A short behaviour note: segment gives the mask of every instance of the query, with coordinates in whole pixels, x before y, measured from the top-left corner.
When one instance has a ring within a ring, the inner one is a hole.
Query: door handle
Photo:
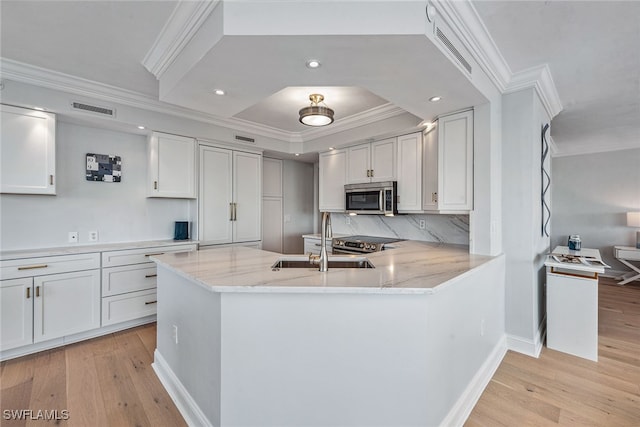
[[[149,274],[144,276],[146,277],[144,278],[150,278],[157,277],[157,274]]]
[[[54,185],[54,177],[55,176],[51,175],[49,176],[50,184],[50,185]]]
[[[158,188],[158,181],[154,181],[154,190],[157,190]]]
[[[34,296],[39,297],[40,297],[40,286],[36,286],[36,295]]]
[[[232,203],[229,203],[230,211],[230,219],[228,220],[233,221],[234,219],[234,203],[230,202]]]
[[[29,286],[26,290],[26,298],[29,299],[30,299],[31,295],[31,289]]]
[[[145,306],[146,305],[156,304],[157,302],[157,300],[153,301],[145,302]]]

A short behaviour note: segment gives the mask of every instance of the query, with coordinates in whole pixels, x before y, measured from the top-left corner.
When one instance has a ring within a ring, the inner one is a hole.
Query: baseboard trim
[[[508,349],[520,353],[536,358],[538,358],[541,352],[546,334],[546,313],[539,325],[537,333],[533,340],[509,334],[506,335]]]
[[[508,349],[506,336],[503,336],[498,342],[490,354],[449,412],[439,425],[443,427],[458,426],[463,426],[483,392],[498,368]]]
[[[206,427],[213,426],[174,373],[166,361],[159,352],[157,348],[154,352],[154,360],[152,366],[157,376],[186,422],[190,426],[201,426]]]
[[[146,324],[156,322],[156,314],[145,317],[94,329],[88,331],[61,337],[39,343],[30,344],[25,346],[3,351],[0,351],[0,361],[4,361],[23,356],[82,341],[95,338]]]

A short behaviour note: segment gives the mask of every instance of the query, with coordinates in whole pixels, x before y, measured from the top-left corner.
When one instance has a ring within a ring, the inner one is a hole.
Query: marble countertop
[[[322,274],[318,269],[292,268],[273,271],[271,267],[279,258],[289,256],[271,252],[243,247],[229,247],[151,257],[157,263],[189,279],[206,289],[215,292],[251,292],[384,293],[425,294],[434,292],[495,258],[490,256],[470,255],[467,246],[413,241],[401,241],[393,244],[392,249],[366,255],[375,269],[332,268]]]
[[[321,235],[320,233],[316,233],[314,234],[305,234],[301,236],[304,238],[309,238],[321,240]],[[339,234],[335,233],[332,235],[332,239],[334,237],[338,238],[342,237],[351,236],[348,234]],[[326,240],[331,240],[331,238],[330,238]]]
[[[197,244],[198,240],[178,240],[168,239],[166,240],[138,241],[134,242],[110,243],[106,243],[86,245],[78,245],[58,247],[4,251],[0,251],[0,261],[27,258],[80,254],[120,250],[157,247],[182,244]]]

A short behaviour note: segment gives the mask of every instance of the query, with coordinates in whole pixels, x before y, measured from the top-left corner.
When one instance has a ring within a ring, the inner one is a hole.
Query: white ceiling
[[[1,57],[129,90],[217,116],[274,128],[285,133],[300,133],[304,137],[306,129],[297,122],[297,110],[307,105],[310,89],[324,93],[326,104],[336,111],[337,123],[389,105],[396,106],[416,116],[416,123],[442,113],[481,103],[483,98],[461,73],[425,38],[399,34],[389,35],[223,36],[179,82],[160,96],[159,83],[142,63],[179,1],[23,1],[1,0]],[[548,62],[564,108],[552,123],[552,135],[559,148],[568,153],[637,147],[640,143],[640,2],[577,1],[473,1],[474,5],[513,72]],[[323,66],[313,71],[304,66],[306,59],[320,58]],[[221,98],[210,90],[221,86],[229,93]],[[426,100],[435,94],[445,96],[437,105]]]

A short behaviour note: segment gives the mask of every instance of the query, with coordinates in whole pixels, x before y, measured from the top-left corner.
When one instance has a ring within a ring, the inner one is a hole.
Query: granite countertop
[[[0,261],[27,258],[67,255],[91,253],[109,251],[157,247],[178,244],[197,244],[198,240],[178,240],[169,239],[165,240],[139,241],[133,242],[109,243],[82,245],[78,245],[58,247],[31,249],[4,251],[0,251]]]
[[[388,293],[421,294],[432,293],[493,259],[489,256],[469,255],[467,246],[411,241],[393,243],[392,249],[365,255],[374,265],[375,269],[330,268],[328,272],[321,273],[317,269],[293,268],[272,271],[271,267],[279,258],[289,256],[271,252],[243,247],[227,247],[187,253],[173,254],[151,257],[157,263],[189,279],[206,289],[215,292],[277,292]]]

